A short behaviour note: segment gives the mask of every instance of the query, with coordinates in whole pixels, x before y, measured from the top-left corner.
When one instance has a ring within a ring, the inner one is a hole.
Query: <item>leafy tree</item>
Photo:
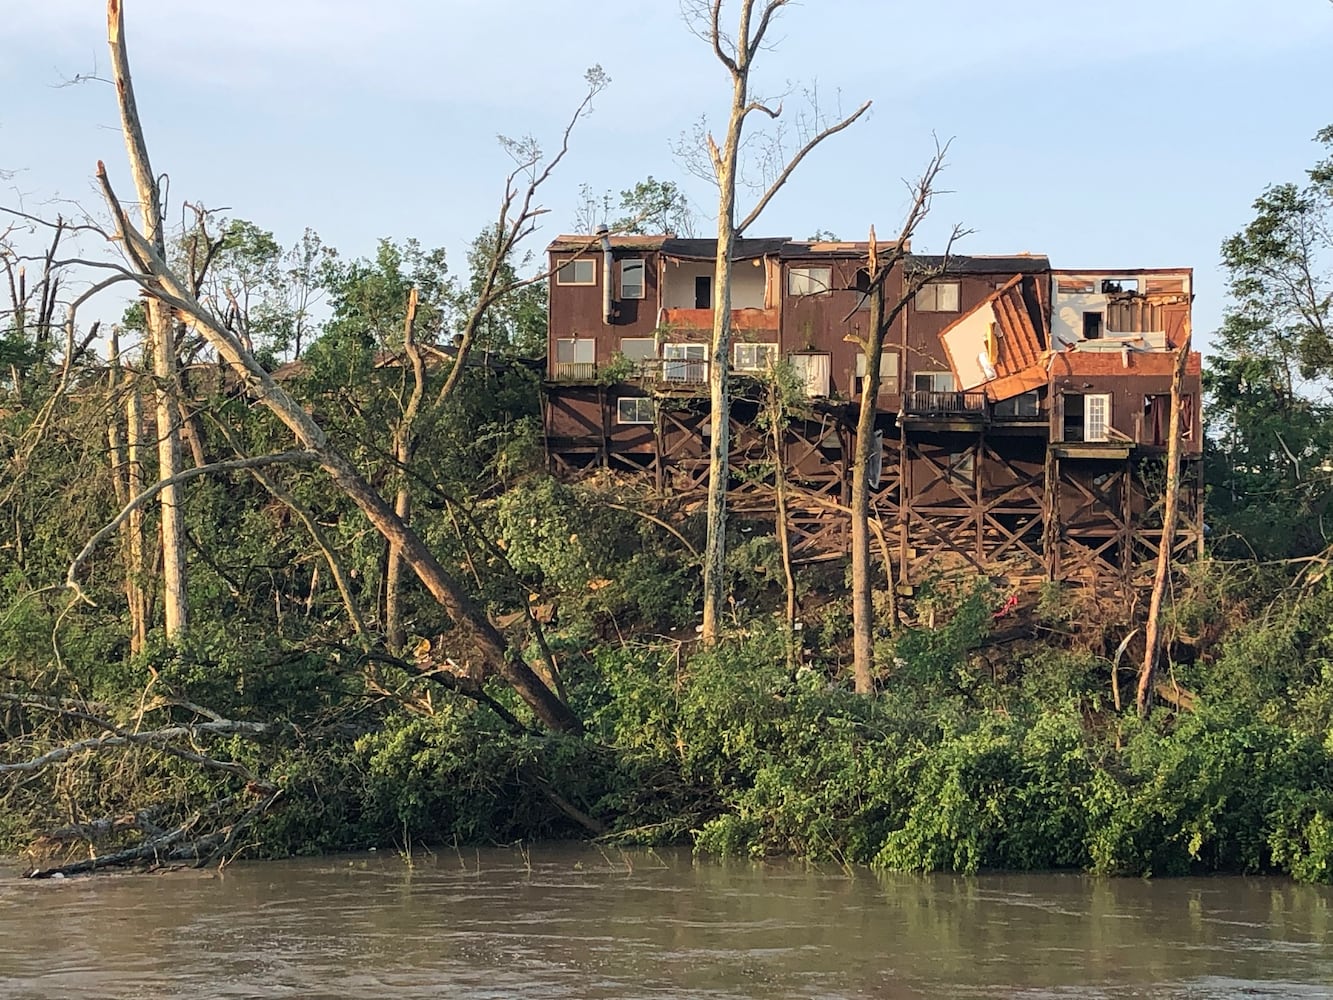
[[[1243,533],[1257,554],[1272,556],[1304,554],[1329,543],[1321,520],[1333,495],[1333,340],[1333,156],[1312,167],[1304,184],[1287,183],[1271,186],[1254,202],[1255,218],[1221,246],[1232,302],[1217,337],[1217,349],[1204,376],[1209,400],[1209,444],[1210,508],[1226,528]],[[1333,151],[1333,127],[1320,132],[1318,140]]]
[[[620,192],[618,200],[609,190],[598,196],[588,184],[580,187],[580,205],[576,212],[575,227],[582,232],[591,233],[604,224],[613,232],[629,234],[662,234],[670,232],[686,237],[694,236],[697,213],[680,187],[674,181],[661,181],[650,175],[645,179]]]

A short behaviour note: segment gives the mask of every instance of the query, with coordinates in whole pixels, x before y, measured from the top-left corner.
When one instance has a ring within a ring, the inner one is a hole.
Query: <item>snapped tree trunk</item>
[[[771,369],[766,399],[771,447],[774,465],[775,527],[783,568],[786,599],[784,623],[784,640],[788,671],[795,671],[798,664],[796,633],[797,597],[788,521],[788,487],[783,446],[787,422],[787,405],[783,377],[777,369]]]
[[[747,85],[743,67],[734,74],[731,116],[722,150],[714,156],[719,189],[718,231],[713,293],[713,318],[708,371],[710,402],[710,438],[706,541],[703,555],[704,597],[702,638],[705,644],[714,645],[719,637],[721,610],[725,600],[726,497],[729,479],[729,432],[730,410],[729,359],[731,348],[731,284],[735,223],[736,164],[745,113]],[[747,36],[749,4],[746,2],[742,24]]]
[[[108,442],[116,501],[122,507],[142,489],[141,475],[137,468],[141,446],[141,431],[137,429],[139,418],[133,383],[122,369],[118,334],[113,326],[110,338],[108,360],[110,375]],[[141,514],[128,524],[121,543],[125,570],[125,590],[130,630],[131,655],[142,652],[146,641],[145,612],[140,585],[142,574],[143,527]],[[126,421],[122,428],[122,416],[115,404],[117,393],[127,388]]]
[[[873,280],[880,275],[876,241],[873,228],[870,237],[870,290],[869,327],[865,344],[865,372],[854,445],[850,502],[851,516],[853,634],[853,666],[855,690],[859,694],[872,694],[874,689],[873,590],[871,568],[870,511],[870,475],[876,443],[875,424],[883,344],[885,337],[883,280]]]
[[[731,342],[731,292],[732,258],[736,239],[752,225],[806,155],[827,138],[847,128],[871,107],[868,101],[847,117],[813,134],[784,164],[748,214],[738,223],[736,219],[736,186],[743,128],[748,115],[756,111],[777,119],[781,114],[781,106],[772,109],[750,95],[749,75],[754,59],[762,49],[771,22],[791,0],[765,0],[755,18],[756,0],[740,0],[736,35],[728,37],[719,24],[724,0],[711,0],[706,6],[706,25],[699,33],[711,43],[714,54],[731,75],[732,91],[728,127],[721,148],[708,134],[707,148],[719,192],[718,229],[713,295],[713,318],[709,364],[710,416],[709,481],[706,542],[703,557],[704,591],[702,638],[706,645],[715,644],[719,636],[721,610],[725,600],[725,564],[730,408],[729,373]],[[782,164],[780,143],[773,151]]]
[[[415,341],[415,324],[419,295],[418,289],[414,285],[409,293],[404,329],[404,349],[411,365],[413,380],[411,392],[394,435],[393,450],[398,486],[395,497],[394,512],[405,524],[410,523],[412,503],[409,468],[414,456],[414,425],[425,394],[425,367],[420,351]],[[399,651],[406,643],[402,606],[404,559],[391,545],[386,562],[385,585],[385,626],[387,643],[392,650]],[[455,369],[461,368],[461,363],[455,362]]]
[[[1146,716],[1151,709],[1152,691],[1159,658],[1161,608],[1169,577],[1179,506],[1181,426],[1181,406],[1184,378],[1188,360],[1190,341],[1188,337],[1178,350],[1170,392],[1171,407],[1168,423],[1168,449],[1166,463],[1166,485],[1163,506],[1163,524],[1157,564],[1145,633],[1145,654],[1137,685],[1136,705],[1140,716]]]
[[[165,245],[159,187],[148,156],[135,100],[124,36],[123,12],[120,0],[108,0],[108,41],[128,159],[139,203],[143,238],[165,259]],[[178,389],[176,341],[173,318],[164,303],[149,297],[145,306],[155,385],[159,477],[171,481],[181,472],[180,423],[176,401]],[[186,568],[184,515],[181,492],[174,487],[162,491],[160,498],[163,611],[164,628],[168,641],[180,640],[188,625],[188,598]]]

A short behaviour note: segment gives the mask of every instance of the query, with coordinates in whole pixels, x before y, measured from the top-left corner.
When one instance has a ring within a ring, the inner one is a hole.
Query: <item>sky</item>
[[[1267,184],[1300,179],[1319,154],[1312,135],[1333,120],[1333,3],[1324,0],[1123,0],[1115,5],[1069,0],[984,1],[802,0],[783,11],[754,67],[755,92],[784,99],[784,118],[792,120],[812,89],[828,112],[874,101],[869,116],[810,155],[748,235],[803,238],[823,229],[848,240],[896,233],[907,205],[903,179],[918,174],[939,138],[952,140],[942,194],[913,243],[917,251],[938,251],[956,222],[974,231],[958,249],[971,253],[1045,252],[1057,267],[1194,267],[1196,276],[1195,330],[1206,340],[1226,307],[1218,245],[1249,221],[1251,204]],[[573,132],[571,151],[540,195],[548,213],[528,249],[573,229],[581,185],[618,192],[649,175],[682,183],[703,216],[698,234],[711,235],[716,194],[672,154],[699,116],[724,129],[730,88],[725,71],[683,21],[677,0],[551,2],[542,0],[252,0],[186,4],[173,0],[125,0],[129,54],[154,168],[169,176],[172,209],[187,199],[257,223],[289,245],[309,226],[346,256],[369,256],[382,236],[447,247],[458,270],[468,242],[495,214],[510,163],[496,137],[531,135],[551,151],[583,94],[585,69],[599,63],[613,81]],[[102,158],[122,195],[130,191],[113,92],[97,79],[70,85],[76,76],[109,77],[102,0],[0,0],[0,171],[0,204],[36,212],[103,215],[92,174]]]

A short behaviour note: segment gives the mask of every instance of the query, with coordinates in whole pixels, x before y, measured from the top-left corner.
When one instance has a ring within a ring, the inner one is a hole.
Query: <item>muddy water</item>
[[[509,998],[845,997],[912,998],[1333,997],[1333,891],[1262,879],[1107,881],[1069,875],[958,877],[875,876],[799,865],[697,862],[687,853],[606,853],[576,847],[418,855],[410,868],[395,853],[232,866],[220,875],[189,872],[31,883],[0,872],[0,998],[403,997]]]

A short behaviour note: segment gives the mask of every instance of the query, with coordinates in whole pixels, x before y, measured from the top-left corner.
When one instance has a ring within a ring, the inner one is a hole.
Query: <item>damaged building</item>
[[[888,330],[875,394],[881,459],[872,496],[880,553],[894,564],[895,578],[908,586],[933,572],[963,569],[998,576],[1129,586],[1157,559],[1172,378],[1177,352],[1190,336],[1191,269],[1057,269],[1039,255],[933,257],[908,253],[884,284],[889,304],[920,285]],[[710,425],[708,397],[715,241],[662,236],[570,237],[552,242],[548,371],[544,387],[544,433],[549,465],[565,478],[604,468],[639,478],[659,495],[685,508],[707,490]],[[759,421],[765,375],[781,359],[804,385],[804,400],[788,414],[781,459],[794,494],[788,504],[793,552],[805,559],[835,558],[846,551],[852,450],[866,363],[858,343],[868,328],[867,243],[738,239],[733,257],[729,507],[736,515],[773,518],[773,442]],[[1182,507],[1173,547],[1179,556],[1202,548],[1200,358],[1190,353],[1181,400]]]

